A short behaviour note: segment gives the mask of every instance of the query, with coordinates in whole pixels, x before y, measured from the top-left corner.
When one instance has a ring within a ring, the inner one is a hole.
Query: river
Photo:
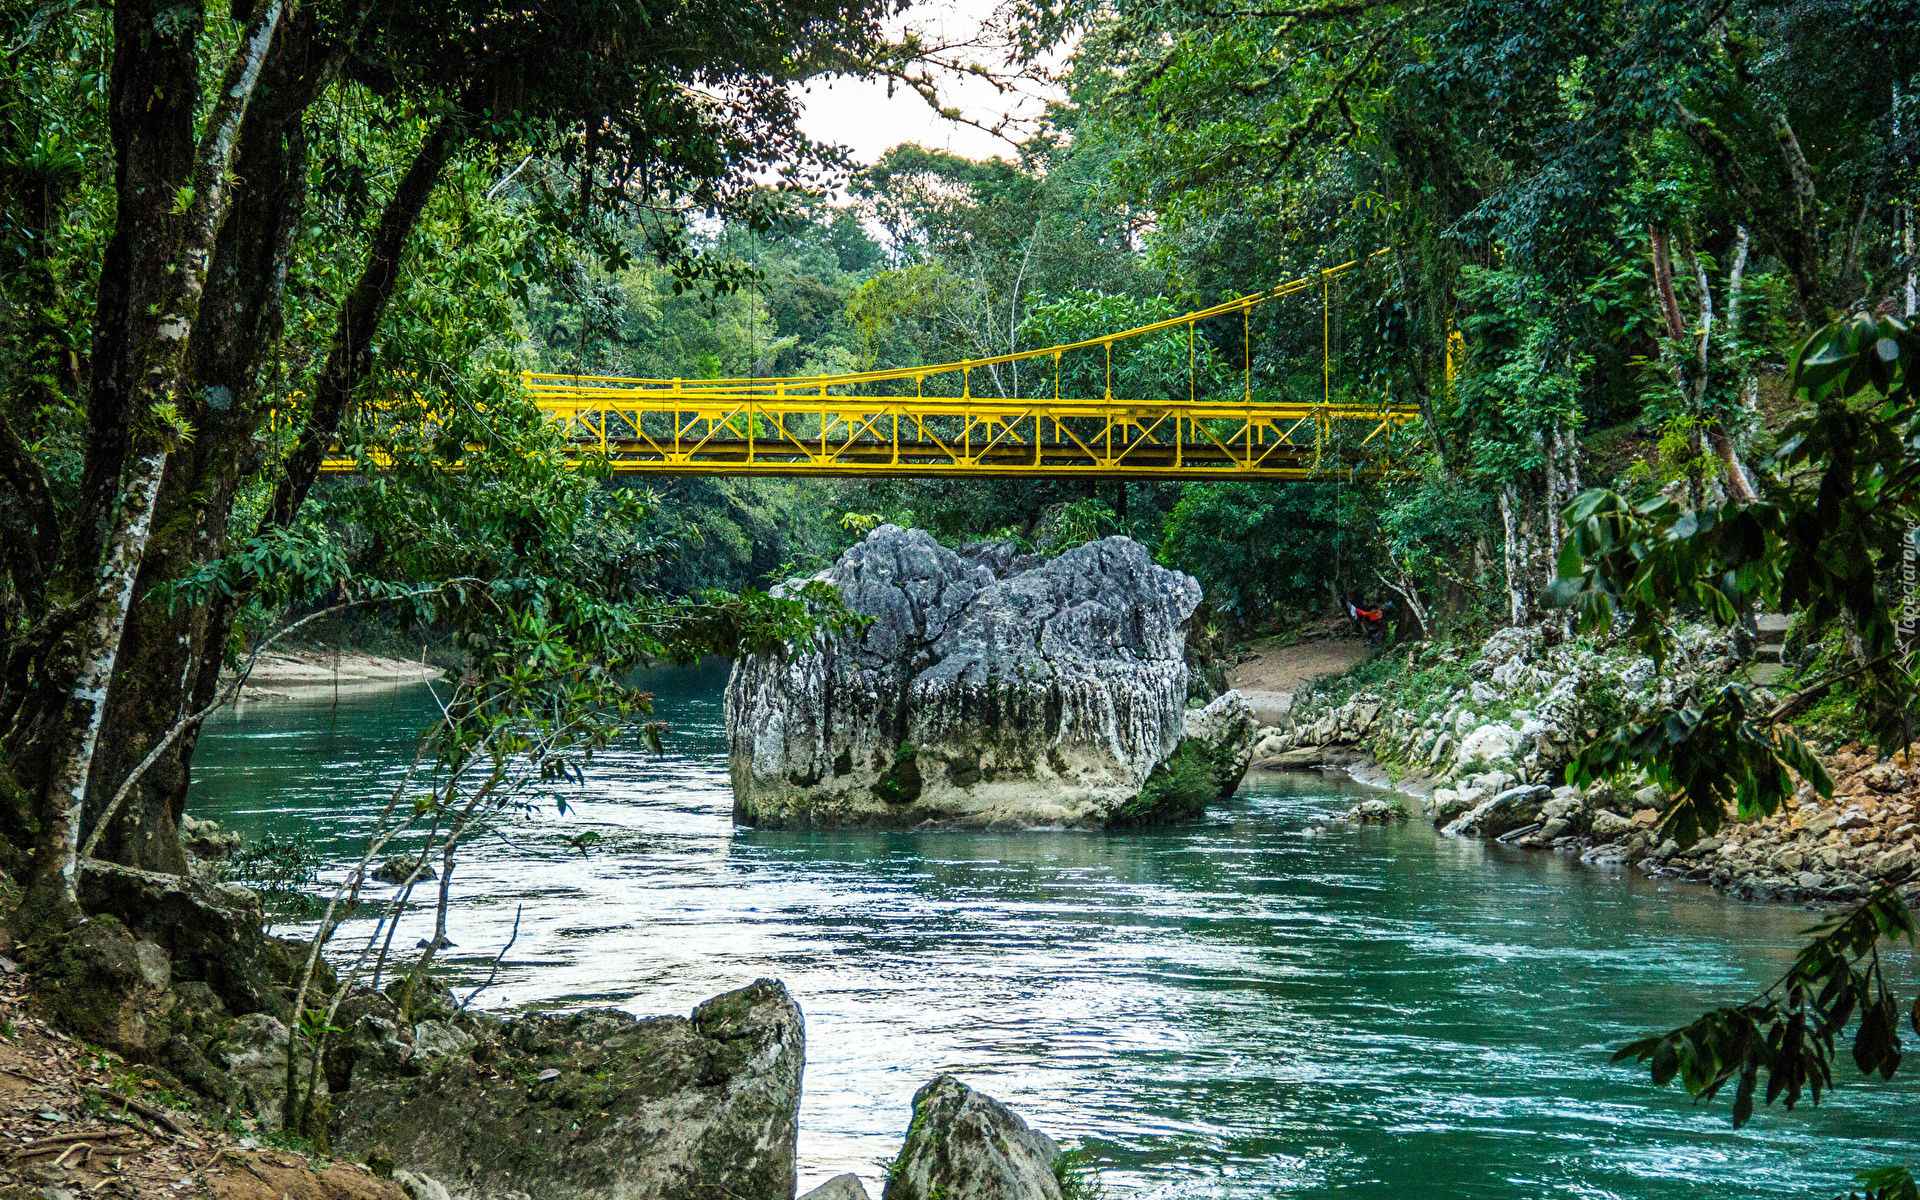
[[[724,665],[652,673],[659,714],[675,726],[663,757],[635,748],[604,753],[566,794],[570,815],[538,814],[471,848],[457,872],[450,932],[457,966],[482,975],[521,912],[520,934],[482,1008],[615,1004],[639,1014],[671,1013],[764,975],[782,979],[806,1011],[808,1051],[801,1125],[802,1188],[853,1170],[878,1200],[882,1160],[897,1150],[917,1086],[951,1070],[1055,1137],[1093,1150],[1107,1188],[1130,1199],[1342,1194],[1369,1197],[1829,1197],[1862,1165],[1920,1158],[1912,1114],[1920,1084],[1864,1084],[1848,1065],[1842,1089],[1817,1109],[1764,1113],[1744,1130],[1646,1082],[1644,1070],[1609,1064],[1612,1046],[1749,994],[1785,967],[1809,913],[1737,903],[1697,888],[1600,874],[1551,856],[1437,836],[1423,823],[1357,829],[1332,820],[1363,789],[1314,775],[1250,777],[1241,794],[1192,827],[1122,834],[768,833],[732,825],[720,709]],[[431,715],[425,687],[306,702],[253,703],[213,718],[199,744],[190,809],[250,835],[304,828],[334,864],[353,852]],[[591,829],[602,836],[582,853],[566,840]]]

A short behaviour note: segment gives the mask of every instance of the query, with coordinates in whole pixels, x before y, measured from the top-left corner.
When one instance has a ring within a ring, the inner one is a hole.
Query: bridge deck
[[[1292,480],[1352,473],[1394,473],[1386,458],[1391,431],[1418,416],[1412,409],[1348,405],[1107,401],[1008,401],[964,399],[713,395],[692,398],[684,392],[620,396],[570,393],[543,381],[534,388],[537,401],[581,453],[604,454],[616,472],[642,474],[724,474],[778,476],[967,476],[1026,477],[1079,474],[1138,479],[1254,478]]]

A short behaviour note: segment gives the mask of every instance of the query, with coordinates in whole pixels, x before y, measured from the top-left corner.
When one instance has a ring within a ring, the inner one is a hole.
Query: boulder
[[[452,1200],[449,1190],[445,1185],[429,1176],[402,1170],[394,1170],[393,1179],[410,1200]]]
[[[521,1192],[548,1200],[790,1200],[796,1189],[796,1141],[804,1046],[803,1015],[779,982],[764,980],[700,1004],[690,1017],[640,1018],[605,1008],[566,1015],[533,1014],[492,1028],[473,1044],[420,1062],[420,1038],[394,1036],[393,1043],[412,1046],[412,1074],[382,1076],[361,1062],[346,1092],[333,1095],[335,1148],[359,1157],[374,1154],[446,1182],[459,1193],[484,1200]]]
[[[180,833],[182,845],[196,861],[205,863],[228,859],[241,848],[242,840],[240,833],[223,831],[217,822],[198,819],[190,815],[182,815],[180,822]]]
[[[1878,854],[1872,861],[1872,874],[1879,876],[1885,876],[1900,873],[1912,866],[1915,857],[1913,847],[1909,844],[1895,847]]]
[[[1145,547],[1119,536],[1089,543],[1042,564],[954,553],[921,531],[887,525],[876,530],[814,579],[834,587],[850,610],[873,618],[863,633],[838,637],[805,654],[744,656],[735,663],[725,697],[736,821],[770,827],[1106,825],[1117,809],[1138,797],[1155,767],[1169,758],[1183,739],[1190,674],[1185,656],[1188,625],[1201,596],[1197,582],[1153,563]]]
[[[1227,800],[1236,792],[1252,759],[1259,725],[1252,708],[1238,690],[1229,690],[1202,708],[1188,711],[1185,715],[1183,729],[1185,738],[1206,751],[1217,780],[1216,799]]]
[[[1865,785],[1874,791],[1882,793],[1895,793],[1905,791],[1912,783],[1909,773],[1889,761],[1876,764],[1863,772],[1861,778]]]
[[[870,1200],[859,1177],[851,1173],[845,1173],[834,1177],[803,1195],[799,1200]]]
[[[1439,788],[1432,793],[1429,803],[1436,824],[1445,824],[1457,817],[1472,810],[1486,796],[1482,789],[1468,787],[1460,789]]]
[[[169,990],[172,972],[169,953],[153,941],[136,938],[118,918],[108,915],[96,917],[32,951],[28,961],[34,969],[32,1008],[62,1029],[133,1059],[145,1058],[168,1039],[170,1013],[176,999]]]
[[[1482,762],[1491,763],[1510,761],[1522,741],[1519,731],[1505,724],[1482,724],[1463,737],[1454,755],[1455,764],[1463,767]]]
[[[438,881],[438,873],[432,865],[422,863],[417,855],[398,855],[386,859],[373,872],[373,878],[379,881],[396,885],[405,883],[410,877],[417,883]]]
[[[1298,769],[1322,765],[1326,752],[1322,747],[1308,746],[1295,749],[1283,751],[1261,761],[1262,769],[1275,770]]]
[[[1062,1191],[1053,1168],[1060,1151],[1052,1139],[1028,1127],[1022,1119],[993,1099],[971,1089],[951,1075],[941,1075],[923,1087],[913,1097],[913,1114],[906,1140],[889,1174],[883,1200],[1062,1200]]]
[[[237,1019],[213,1050],[213,1055],[236,1083],[237,1099],[244,1111],[269,1132],[281,1129],[286,1088],[289,1035],[285,1024],[267,1013],[251,1013]],[[310,1072],[311,1056],[303,1050],[299,1074],[302,1095]],[[328,1089],[324,1073],[315,1083],[316,1096],[324,1096]]]
[[[1379,798],[1365,800],[1347,811],[1345,818],[1350,821],[1366,824],[1388,824],[1408,819],[1406,813],[1395,801]]]
[[[1509,789],[1481,802],[1468,812],[1457,817],[1441,829],[1444,836],[1476,836],[1484,838],[1495,838],[1539,820],[1541,806],[1551,797],[1551,789],[1544,785],[1528,785]]]
[[[1612,839],[1626,834],[1637,828],[1632,820],[1608,810],[1600,810],[1594,814],[1591,824],[1591,832],[1596,839]]]

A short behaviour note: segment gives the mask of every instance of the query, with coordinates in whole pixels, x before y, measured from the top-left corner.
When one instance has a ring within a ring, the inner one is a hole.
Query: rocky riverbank
[[[0,966],[0,1200],[72,1200],[101,1192],[130,1197],[210,1196],[240,1200],[794,1200],[805,1045],[804,1015],[780,983],[766,979],[699,1004],[689,1016],[636,1017],[612,1008],[500,1018],[470,1011],[432,979],[398,980],[382,991],[350,986],[337,1010],[318,1008],[290,1034],[289,989],[304,947],[259,933],[260,913],[243,889],[122,871],[89,888],[89,922]],[[889,1169],[886,1200],[1061,1200],[1072,1175],[1056,1144],[998,1103],[943,1074],[915,1095],[902,1147]],[[859,1179],[842,1175],[809,1194],[811,1200],[868,1200]],[[290,1055],[302,1120],[285,1125]],[[316,997],[341,986],[323,970]]]
[[[1684,849],[1658,831],[1675,798],[1643,779],[1579,789],[1565,784],[1565,769],[1580,745],[1603,730],[1682,703],[1745,668],[1747,648],[1742,635],[1701,628],[1686,631],[1665,671],[1615,642],[1566,637],[1553,628],[1500,629],[1475,650],[1429,652],[1429,658],[1375,686],[1331,687],[1296,697],[1286,723],[1262,729],[1254,760],[1255,769],[1343,768],[1358,781],[1405,794],[1444,835],[1482,838],[1573,857],[1590,865],[1712,885],[1744,899],[1845,904],[1883,884],[1907,882],[1920,862],[1920,773],[1851,743],[1822,756],[1836,787],[1827,801],[1804,782],[1783,810],[1759,822],[1729,822],[1718,834]],[[1355,807],[1354,820],[1392,819],[1400,804],[1374,801]]]
[[[1255,719],[1239,693],[1230,692],[1198,717],[1189,708],[1198,690],[1187,656],[1189,623],[1201,597],[1194,579],[1156,565],[1145,547],[1122,536],[1090,542],[1048,560],[1016,553],[1008,543],[979,543],[954,551],[922,532],[886,524],[814,578],[836,588],[850,609],[871,619],[863,632],[836,638],[808,654],[748,656],[737,661],[725,693],[730,770],[738,822],[775,828],[1106,828],[1190,818],[1212,797],[1233,792],[1250,755]]]

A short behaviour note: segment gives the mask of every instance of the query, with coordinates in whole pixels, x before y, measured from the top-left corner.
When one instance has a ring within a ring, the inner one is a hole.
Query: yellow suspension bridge
[[[1069,344],[953,363],[808,377],[694,380],[524,373],[524,384],[575,455],[603,457],[614,473],[642,475],[1056,477],[1151,480],[1240,479],[1273,481],[1400,473],[1389,459],[1393,432],[1419,416],[1413,407],[1333,402],[1332,286],[1363,260],[1355,260],[1279,286],[1154,323]],[[1254,393],[1252,312],[1260,306],[1319,291],[1322,375],[1319,401],[1257,402]],[[1133,399],[1114,395],[1114,346],[1184,330],[1189,384],[1187,398]],[[1240,315],[1245,349],[1240,393],[1227,401],[1199,398],[1202,350],[1197,324]],[[1063,357],[1099,354],[1105,381],[1097,398],[1061,394]],[[981,385],[998,394],[1019,364],[1036,364],[1051,381],[1051,396],[981,395]],[[357,470],[353,459],[335,458],[324,469]]]

